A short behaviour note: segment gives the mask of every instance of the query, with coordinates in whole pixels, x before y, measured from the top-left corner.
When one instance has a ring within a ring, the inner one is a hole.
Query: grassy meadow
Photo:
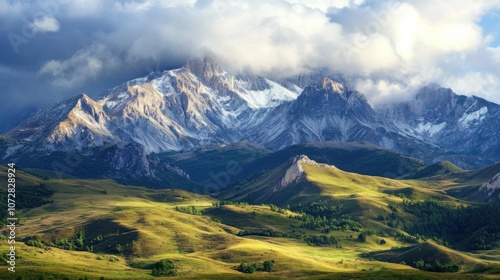
[[[497,277],[500,259],[492,250],[463,253],[438,245],[432,245],[432,253],[438,252],[463,263],[458,273],[438,273],[419,270],[403,263],[411,253],[396,251],[415,246],[394,238],[389,233],[398,231],[375,219],[392,203],[399,203],[404,199],[398,193],[404,193],[417,199],[425,199],[443,192],[438,189],[430,189],[426,182],[415,180],[400,181],[379,177],[364,176],[331,168],[318,168],[312,165],[305,167],[307,185],[295,186],[301,190],[294,199],[307,203],[320,197],[331,204],[342,203],[344,207],[339,213],[348,213],[365,228],[376,229],[375,233],[368,235],[363,243],[358,240],[359,231],[347,230],[324,232],[302,226],[303,221],[296,218],[304,214],[294,208],[286,209],[260,203],[253,205],[249,203],[217,205],[217,199],[176,189],[154,189],[122,185],[110,180],[46,179],[17,170],[17,195],[23,194],[23,188],[37,189],[42,185],[54,192],[38,206],[33,208],[28,205],[16,211],[20,220],[16,232],[16,273],[7,272],[6,254],[9,250],[6,240],[0,240],[2,257],[0,279],[92,279],[164,279],[151,274],[156,261],[167,259],[175,263],[176,275],[167,279],[484,279]],[[250,275],[236,270],[241,263],[262,265],[265,260],[274,260],[273,272],[257,271]],[[341,246],[315,246],[305,242],[304,236],[325,235],[339,241]],[[252,188],[263,198],[267,193],[264,179]],[[460,203],[456,198],[441,194],[440,199],[449,204]],[[0,181],[7,181],[6,167],[0,167]],[[265,236],[267,232],[283,236]],[[2,192],[6,193],[5,184],[1,184]],[[2,232],[5,237],[8,233],[4,226]],[[379,255],[366,255],[377,251]],[[467,273],[475,268],[477,272]]]

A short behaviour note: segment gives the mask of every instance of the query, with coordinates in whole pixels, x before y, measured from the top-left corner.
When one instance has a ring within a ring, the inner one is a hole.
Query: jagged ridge
[[[351,89],[339,76],[326,75],[320,71],[308,75],[276,81],[253,75],[232,75],[226,72],[210,58],[190,60],[183,68],[156,73],[130,81],[106,92],[95,101],[85,95],[74,97],[42,111],[20,126],[8,132],[7,135],[23,142],[23,149],[49,151],[82,149],[101,146],[106,143],[121,144],[136,142],[145,147],[147,152],[181,151],[212,144],[223,144],[246,141],[276,150],[296,144],[318,141],[365,141],[432,162],[448,160],[463,168],[475,168],[488,165],[500,159],[500,122],[500,106],[480,98],[460,96],[447,89],[434,85],[423,88],[412,101],[386,106],[375,111],[370,105],[363,94]]]

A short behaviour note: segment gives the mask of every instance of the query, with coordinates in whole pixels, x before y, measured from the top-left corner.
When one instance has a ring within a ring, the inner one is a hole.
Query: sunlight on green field
[[[19,186],[45,184],[54,190],[53,202],[36,208],[24,210],[17,234],[17,256],[16,275],[22,275],[26,279],[35,279],[40,275],[45,275],[46,279],[61,279],[64,275],[74,280],[84,276],[95,279],[156,279],[151,273],[153,264],[162,259],[170,259],[176,264],[179,279],[188,279],[470,279],[468,274],[439,274],[420,271],[405,265],[375,261],[362,258],[360,254],[377,250],[383,250],[406,245],[390,237],[383,237],[387,243],[382,245],[378,242],[382,237],[374,235],[368,237],[364,244],[355,240],[358,233],[349,231],[334,231],[329,234],[341,240],[342,248],[310,246],[300,239],[248,235],[238,236],[239,231],[253,229],[266,229],[287,233],[300,231],[306,234],[318,234],[311,230],[299,228],[300,221],[289,217],[299,215],[291,211],[279,213],[264,205],[251,205],[245,206],[227,205],[212,209],[213,198],[184,191],[171,189],[155,190],[130,186],[123,186],[109,180],[43,180],[28,174],[20,173]],[[419,192],[425,193],[420,186],[414,186],[411,181],[396,181],[384,178],[372,177],[368,178],[334,170],[314,173],[311,169],[307,176],[335,200],[342,196],[349,196],[343,203],[349,211],[358,209],[369,216],[374,216],[391,201],[400,201],[401,197],[385,194],[384,190],[410,187]],[[100,236],[105,240],[94,245],[94,252],[65,250],[52,247],[40,248],[25,245],[22,241],[35,236],[43,240],[69,239],[80,230],[84,231],[85,239],[90,242]],[[263,260],[275,260],[274,272],[258,271],[250,275],[235,270],[241,262],[262,264]],[[192,207],[205,211],[203,215],[193,215],[177,211],[175,207]],[[2,253],[9,251],[6,242],[2,242],[0,248]],[[367,219],[366,224],[372,223],[383,230],[387,227]],[[0,273],[0,279],[14,279],[6,273]],[[485,262],[468,253],[466,257],[479,262]],[[479,255],[486,260],[495,256]],[[3,168],[0,179],[6,179]],[[1,269],[7,269],[4,262]],[[119,246],[124,251],[117,251]]]

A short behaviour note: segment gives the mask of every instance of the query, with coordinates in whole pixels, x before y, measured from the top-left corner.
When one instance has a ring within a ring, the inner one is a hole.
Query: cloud
[[[317,1],[281,0],[251,1],[219,0],[163,1],[159,0],[115,1],[81,1],[59,0],[53,10],[57,12],[36,21],[34,17],[40,6],[13,5],[11,1],[0,0],[0,7],[6,6],[29,19],[42,32],[51,32],[49,36],[38,36],[21,45],[19,56],[9,58],[9,63],[14,64],[16,59],[37,68],[38,77],[48,83],[47,90],[64,89],[67,95],[75,94],[74,90],[89,87],[89,92],[99,82],[99,90],[134,77],[145,74],[154,69],[165,69],[180,65],[190,57],[212,55],[229,71],[249,71],[268,76],[279,77],[306,72],[315,68],[327,68],[334,72],[343,73],[356,89],[366,94],[372,105],[408,99],[421,87],[430,82],[453,88],[459,94],[475,94],[500,103],[500,96],[495,94],[500,88],[500,79],[495,78],[500,71],[500,50],[491,44],[499,40],[493,32],[487,32],[481,24],[482,17],[500,8],[500,0],[480,0],[476,1],[454,0],[437,2],[433,0],[378,1],[374,0],[333,0]],[[17,19],[19,27],[14,21],[1,24],[23,37],[22,20]]]
[[[216,56],[225,66],[237,71],[250,71],[265,75],[283,76],[305,72],[310,69],[326,67],[333,71],[344,73],[360,91],[364,92],[374,104],[406,99],[420,87],[431,82],[449,85],[451,76],[459,77],[467,74],[467,68],[476,61],[460,59],[460,67],[456,68],[456,58],[463,56],[474,58],[472,54],[484,52],[487,47],[486,38],[478,21],[491,8],[498,6],[498,1],[480,1],[472,3],[465,1],[448,1],[437,4],[433,1],[314,1],[276,0],[261,2],[231,1],[200,1],[184,5],[162,6],[153,1],[142,2],[138,5],[122,5],[120,11],[136,26],[125,26],[110,36],[115,40],[122,42],[129,59],[162,61],[167,57],[171,59],[207,55]],[[489,87],[484,85],[475,93],[486,95]],[[492,69],[478,69],[479,72],[491,73]],[[457,91],[466,88],[457,84]]]
[[[114,70],[118,65],[118,61],[108,49],[103,44],[94,43],[88,48],[77,51],[74,55],[67,59],[63,60],[51,60],[45,63],[38,72],[41,75],[47,75],[52,78],[52,82],[55,86],[68,88],[70,87],[79,86],[83,83],[97,78],[106,71]]]
[[[4,0],[0,0],[0,14],[8,15],[9,14],[14,14],[18,13],[24,9],[23,4],[21,1],[14,1]]]
[[[48,16],[43,16],[45,17],[35,19],[33,23],[32,22],[32,27],[34,32],[39,32],[44,33],[51,32],[55,32],[59,31],[60,27],[60,25],[58,21],[54,17]]]

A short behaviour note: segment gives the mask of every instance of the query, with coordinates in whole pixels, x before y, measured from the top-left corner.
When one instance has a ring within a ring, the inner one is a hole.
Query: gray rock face
[[[10,131],[6,134],[16,139],[24,140],[26,144],[26,149],[32,149],[55,150],[70,151],[70,150],[101,146],[105,143],[120,143],[132,140],[122,129],[115,125],[104,111],[101,105],[94,101],[84,93],[57,104],[46,110],[42,111],[13,130]]]
[[[310,161],[312,162],[308,157],[304,155],[300,155],[293,159],[292,164],[286,171],[279,184],[280,185],[276,187],[274,191],[276,191],[280,188],[283,188],[294,182],[298,181],[304,177],[304,171],[301,164],[305,161]]]
[[[369,104],[363,94],[351,89],[341,77],[328,75],[321,71],[282,80],[276,82],[266,78],[249,74],[232,75],[226,72],[210,58],[190,60],[183,68],[153,74],[127,82],[106,92],[95,101],[84,95],[76,96],[40,112],[23,124],[6,134],[19,141],[16,149],[42,152],[76,150],[102,146],[107,143],[124,145],[128,143],[136,143],[142,145],[147,153],[188,150],[201,146],[246,141],[276,150],[295,144],[317,141],[366,141],[431,162],[448,160],[464,168],[477,168],[500,160],[500,106],[480,98],[457,95],[450,90],[434,85],[423,88],[412,101],[390,105],[374,110]],[[9,153],[16,153],[12,148]]]
[[[477,97],[469,97],[457,95],[450,90],[433,85],[422,89],[412,101],[387,106],[378,110],[379,115],[388,121],[388,126],[402,134],[419,140],[437,148],[443,154],[449,154],[434,157],[433,161],[449,160],[463,167],[470,168],[492,163],[500,159],[500,106]],[[473,159],[469,157],[477,155],[478,159]]]
[[[480,187],[480,191],[484,193],[488,198],[488,200],[493,201],[499,201],[500,199],[500,173],[498,173],[486,183],[485,183]]]
[[[290,160],[290,165],[281,179],[278,184],[274,187],[273,192],[276,192],[284,188],[293,183],[298,182],[304,178],[305,178],[304,170],[303,168],[303,164],[315,165],[324,168],[336,168],[332,165],[329,165],[321,163],[321,164],[315,161],[310,159],[305,155],[299,155]]]
[[[143,147],[136,143],[130,143],[130,144],[119,146],[107,152],[104,159],[110,164],[111,168],[107,172],[106,176],[116,180],[122,180],[130,177],[134,178],[147,177],[155,178],[155,174],[152,170]]]
[[[132,181],[137,179],[146,178],[156,180],[160,180],[160,173],[175,175],[188,181],[190,176],[184,171],[178,167],[174,166],[162,161],[154,155],[148,156],[143,146],[133,142],[125,145],[118,145],[107,151],[103,159],[109,164],[110,168],[106,171],[105,176],[118,181]]]
[[[102,95],[95,101],[84,95],[69,99],[39,113],[25,123],[7,133],[11,137],[33,144],[34,149],[45,151],[80,149],[101,146],[105,143],[124,143],[135,142],[144,146],[148,152],[157,152],[187,150],[204,145],[232,143],[243,138],[244,133],[263,121],[268,109],[296,98],[297,94],[268,79],[252,75],[233,76],[225,72],[210,57],[202,60],[190,60],[183,68],[154,74],[130,81],[108,91]]]
[[[317,141],[368,141],[378,144],[381,137],[376,130],[379,125],[376,114],[363,95],[350,89],[343,83],[324,78],[307,87],[295,101],[284,104],[272,110],[266,119],[253,134],[249,134],[249,141],[274,149],[280,149],[295,144]]]

